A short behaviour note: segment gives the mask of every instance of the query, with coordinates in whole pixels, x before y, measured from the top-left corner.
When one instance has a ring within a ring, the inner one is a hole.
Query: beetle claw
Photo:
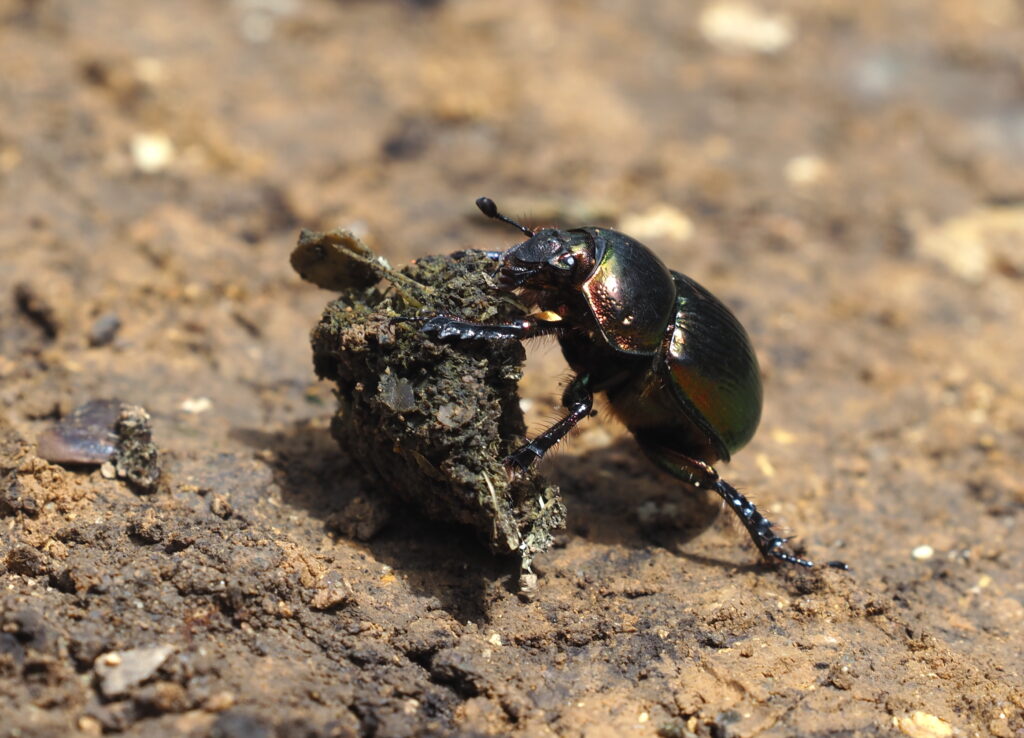
[[[461,337],[463,333],[456,319],[443,315],[436,315],[432,316],[397,318],[391,322],[400,322],[419,323],[419,332],[435,336],[440,339],[455,337]]]
[[[425,320],[420,329],[423,332],[435,332],[440,333],[451,326],[452,319],[446,316],[440,315],[435,315]]]
[[[542,455],[540,451],[534,448],[532,444],[527,444],[516,450],[504,458],[503,464],[510,478],[514,478],[520,474],[528,472],[532,465],[540,459]]]
[[[790,564],[798,565],[807,568],[811,568],[815,567],[814,561],[807,560],[785,552],[777,551],[771,553],[773,557]]]
[[[810,568],[815,566],[814,562],[806,559],[801,558],[783,549],[788,542],[793,539],[793,536],[776,537],[769,542],[765,555],[772,558],[780,560],[784,562]]]

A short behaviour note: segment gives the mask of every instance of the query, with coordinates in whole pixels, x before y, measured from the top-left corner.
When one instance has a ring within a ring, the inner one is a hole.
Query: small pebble
[[[41,433],[38,442],[37,455],[50,463],[93,465],[109,461],[116,454],[118,438],[114,428],[123,404],[117,400],[93,400],[77,408],[64,418]]]
[[[334,610],[353,602],[353,594],[351,585],[337,571],[331,571],[322,576],[310,603],[311,608],[318,610]]]
[[[211,400],[206,397],[199,397],[195,398],[186,398],[179,406],[182,411],[191,414],[200,414],[211,409],[213,405]]]
[[[618,225],[619,229],[637,239],[643,241],[663,238],[681,242],[689,240],[695,232],[695,227],[691,219],[679,209],[666,203],[661,203],[653,206],[641,213],[623,216]]]
[[[78,719],[78,728],[81,733],[88,736],[101,736],[103,732],[102,722],[91,716],[83,716]]]
[[[538,587],[538,576],[531,572],[522,572],[519,578],[519,594],[520,598],[529,600],[536,595]]]
[[[945,266],[947,270],[968,282],[980,283],[995,273],[1019,277],[1024,274],[1024,207],[988,207],[976,209],[937,224],[922,222],[912,224],[917,251],[924,256]]]
[[[781,445],[791,445],[795,443],[799,440],[795,434],[789,431],[780,428],[776,428],[771,431],[772,440]]]
[[[202,704],[202,709],[208,712],[222,712],[227,710],[234,706],[236,700],[234,695],[231,691],[223,690],[212,695]]]
[[[757,455],[755,458],[755,462],[764,476],[768,478],[772,478],[775,476],[776,472],[775,468],[770,459],[767,455],[762,453]]]
[[[145,174],[155,174],[167,169],[174,159],[175,153],[174,146],[167,134],[160,132],[145,133],[141,132],[133,135],[131,142],[131,158],[137,170]]]
[[[792,21],[786,15],[768,12],[749,3],[725,1],[711,4],[701,13],[699,21],[700,32],[709,43],[723,50],[734,51],[750,51],[766,54],[774,54],[783,50],[793,42],[795,33]]]
[[[233,513],[233,509],[227,497],[219,494],[215,494],[211,496],[209,504],[210,511],[215,515],[225,520],[231,517]]]
[[[814,155],[801,155],[791,159],[786,163],[784,173],[787,181],[790,185],[799,187],[813,185],[825,178],[828,173],[829,168],[827,163],[819,157]]]
[[[914,559],[922,561],[930,559],[935,553],[932,546],[926,544],[918,546],[912,550],[911,554]]]
[[[90,346],[95,347],[105,346],[113,341],[121,326],[121,322],[119,316],[115,313],[107,313],[98,317],[93,323],[89,331],[88,338]]]
[[[153,646],[103,654],[96,659],[94,668],[100,680],[100,690],[105,697],[109,698],[121,695],[151,677],[175,650],[174,646],[166,645]]]
[[[952,725],[936,716],[920,711],[915,711],[909,717],[893,718],[894,725],[903,733],[914,738],[947,738],[953,735]]]

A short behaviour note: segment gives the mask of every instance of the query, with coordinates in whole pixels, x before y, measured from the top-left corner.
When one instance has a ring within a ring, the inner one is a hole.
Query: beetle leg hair
[[[661,449],[647,451],[654,461],[663,469],[675,476],[696,486],[711,489],[721,496],[726,503],[737,515],[760,552],[767,559],[773,559],[806,567],[814,567],[814,562],[796,556],[785,549],[788,538],[778,536],[773,529],[771,522],[758,511],[756,506],[737,490],[721,478],[712,466],[704,462]]]
[[[546,324],[529,317],[506,323],[492,324],[474,323],[443,315],[439,315],[427,318],[420,328],[421,332],[433,335],[440,339],[454,338],[466,340],[474,339],[507,340],[521,340],[556,331],[558,325]]]
[[[563,395],[562,403],[569,411],[568,415],[557,422],[530,442],[512,452],[505,460],[506,467],[513,471],[527,469],[563,438],[583,419],[590,415],[593,405],[593,392],[589,387],[590,379],[589,375],[578,375],[567,387]]]

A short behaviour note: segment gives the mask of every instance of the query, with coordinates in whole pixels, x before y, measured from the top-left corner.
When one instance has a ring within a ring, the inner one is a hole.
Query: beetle
[[[710,292],[688,276],[668,269],[649,248],[624,233],[601,227],[531,230],[500,213],[492,199],[483,197],[475,202],[483,214],[519,229],[528,239],[504,251],[483,252],[498,264],[497,279],[501,288],[519,292],[523,301],[539,308],[536,313],[502,324],[472,323],[445,314],[423,318],[419,330],[438,339],[520,340],[554,334],[574,375],[561,398],[568,414],[531,441],[512,452],[504,461],[510,470],[528,469],[591,412],[595,393],[605,393],[612,411],[633,435],[641,449],[658,467],[688,484],[713,489],[737,515],[764,558],[811,568],[813,562],[795,555],[751,501],[720,477],[713,465],[727,461],[752,438],[761,418],[763,395],[759,365],[748,334],[732,312]],[[841,562],[829,562],[830,567],[849,568]]]

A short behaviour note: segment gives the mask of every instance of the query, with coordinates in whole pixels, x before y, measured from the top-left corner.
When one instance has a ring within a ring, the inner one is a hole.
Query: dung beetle
[[[633,435],[644,453],[661,469],[691,485],[713,489],[738,516],[764,558],[810,567],[814,563],[786,550],[787,539],[777,535],[769,521],[739,491],[719,477],[713,464],[726,461],[752,438],[762,412],[762,384],[757,360],[747,333],[727,306],[691,278],[667,268],[649,248],[623,233],[600,227],[531,230],[500,213],[492,200],[484,197],[475,202],[484,215],[518,228],[528,239],[504,251],[483,252],[498,263],[497,279],[501,288],[518,291],[524,302],[539,307],[538,312],[504,324],[479,324],[440,314],[423,319],[420,330],[439,339],[520,340],[553,333],[575,375],[561,398],[569,414],[505,459],[510,470],[529,468],[592,411],[594,393],[605,392],[612,410]],[[840,562],[829,562],[835,568],[848,568]]]

